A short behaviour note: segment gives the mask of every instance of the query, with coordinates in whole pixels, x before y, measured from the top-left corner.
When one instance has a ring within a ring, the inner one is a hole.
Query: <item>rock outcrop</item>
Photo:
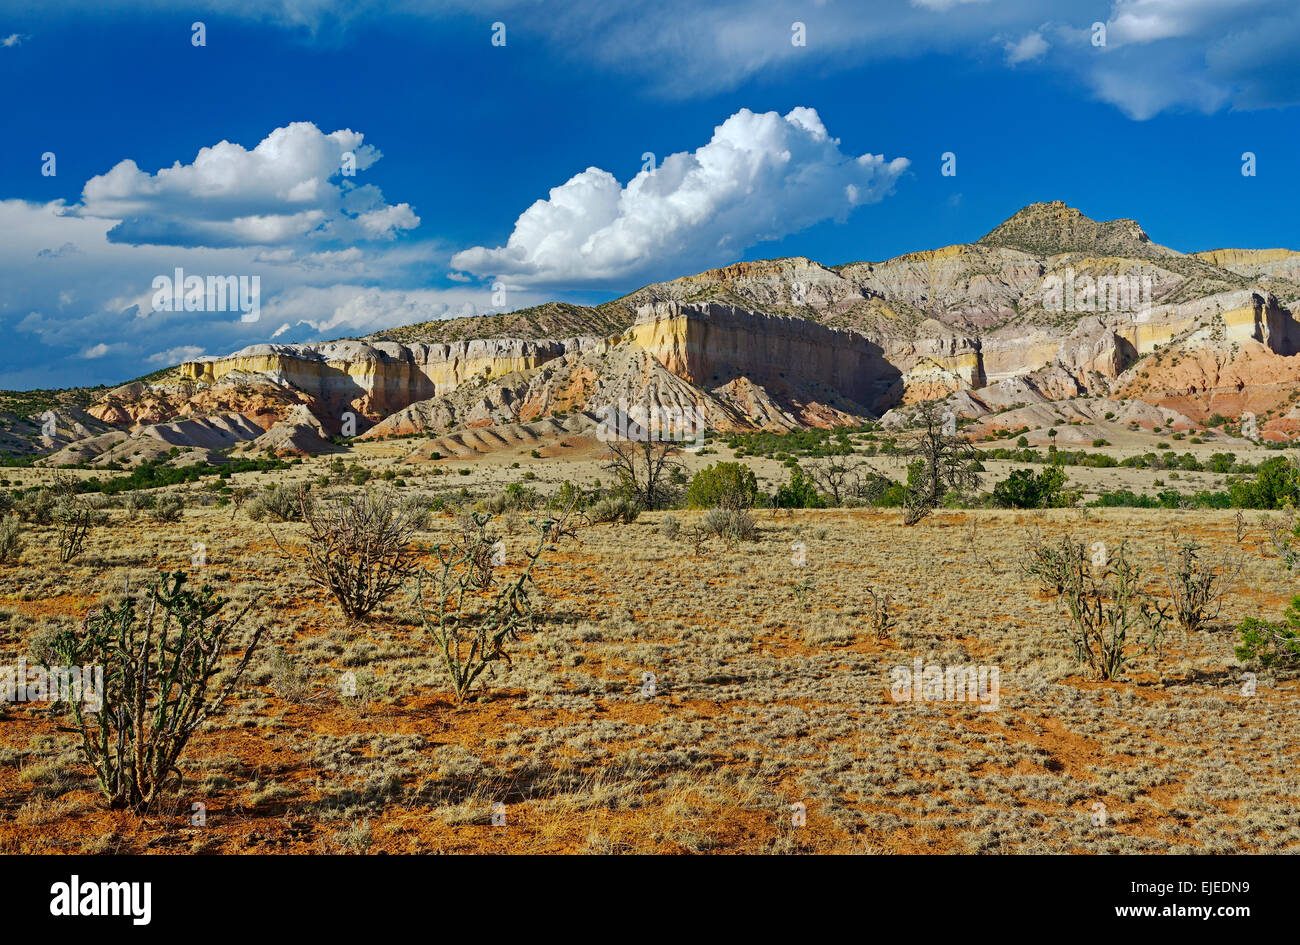
[[[1300,283],[1300,252],[1287,249],[1266,249],[1260,250],[1238,249],[1221,249],[1190,254],[1216,267],[1228,270],[1253,279],[1276,277]]]
[[[275,456],[298,455],[316,455],[335,450],[321,422],[304,406],[300,405],[292,408],[285,417],[255,439],[240,446],[240,451],[250,453],[269,453]]]
[[[71,444],[87,438],[113,432],[113,426],[101,421],[90,412],[75,407],[62,406],[48,409],[31,417],[0,416],[0,451],[18,454],[27,454],[60,450]]]
[[[461,427],[522,422],[566,412],[641,409],[672,417],[700,416],[713,429],[783,429],[857,422],[873,414],[865,405],[899,376],[883,358],[879,348],[857,332],[829,328],[807,320],[759,314],[721,303],[688,304],[672,301],[643,305],[633,325],[617,341],[580,347],[535,369],[517,371],[495,380],[486,377],[400,410],[364,434],[367,439],[421,432],[440,433]]]
[[[274,441],[321,449],[327,435],[358,433],[378,437],[530,422],[563,414],[593,411],[625,400],[673,409],[700,409],[716,429],[777,429],[849,423],[918,401],[966,395],[965,405],[987,411],[1082,397],[1138,397],[1199,417],[1254,405],[1277,413],[1300,388],[1300,331],[1289,307],[1300,302],[1300,254],[1287,250],[1217,250],[1187,255],[1158,244],[1133,220],[1095,221],[1059,202],[1026,206],[979,241],[831,268],[803,257],[744,262],[649,286],[594,308],[557,302],[502,315],[405,326],[364,340],[294,345],[259,344],[227,356],[189,361],[164,381],[126,385],[107,394],[86,411],[93,420],[126,427],[236,412],[266,431],[287,420]],[[305,409],[320,426],[318,434],[299,421]]]
[[[269,428],[297,404],[311,404],[312,398],[304,392],[256,372],[229,371],[216,383],[200,383],[189,377],[181,377],[161,383],[149,384],[139,381],[113,389],[86,411],[107,423],[129,427],[164,422],[178,418],[240,413],[262,428]]]
[[[597,435],[598,421],[593,415],[581,414],[568,415],[561,419],[548,418],[523,424],[503,423],[480,427],[469,427],[454,433],[424,441],[406,457],[406,461],[415,463],[451,457],[462,458],[511,450],[519,452],[537,450],[542,456],[554,455],[557,449],[572,457],[578,454],[574,451],[590,452],[598,449],[599,440]]]
[[[768,388],[795,388],[812,382],[862,405],[870,401],[879,382],[876,375],[889,369],[879,348],[859,333],[829,328],[808,320],[781,316],[768,316],[721,303],[690,304],[667,302],[643,307],[624,340],[652,355],[670,372],[688,383],[710,390],[742,377]]]
[[[259,375],[308,396],[313,413],[333,432],[341,430],[349,412],[354,415],[361,429],[412,403],[452,391],[473,378],[491,378],[532,368],[595,340],[578,338],[540,341],[513,339],[478,339],[447,344],[400,344],[392,342],[345,341],[303,345],[253,345],[225,358],[203,358],[181,365],[183,377],[213,386],[232,374]]]

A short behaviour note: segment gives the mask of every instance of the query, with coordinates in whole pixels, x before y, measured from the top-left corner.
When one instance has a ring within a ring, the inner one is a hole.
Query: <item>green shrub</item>
[[[564,480],[557,491],[550,496],[546,504],[546,510],[551,511],[562,510],[571,506],[579,510],[584,510],[597,499],[599,490],[587,490],[568,480]]]
[[[152,493],[141,491],[134,491],[126,493],[123,506],[133,518],[136,513],[153,508],[155,498]]]
[[[1218,473],[1227,473],[1232,471],[1236,462],[1236,456],[1232,453],[1214,453],[1210,456],[1208,468],[1212,471]]]
[[[442,499],[433,499],[420,494],[416,493],[405,495],[400,503],[403,514],[408,518],[413,528],[422,529],[427,527],[430,512],[441,508]]]
[[[824,502],[813,481],[797,465],[792,468],[788,481],[777,489],[773,502],[776,508],[824,508]]]
[[[992,495],[994,503],[1000,507],[1021,509],[1061,507],[1065,504],[1064,489],[1066,475],[1061,469],[1053,466],[1044,469],[1036,475],[1029,469],[1014,469],[1007,478],[995,485]]]
[[[590,507],[589,512],[592,521],[598,524],[619,522],[623,524],[629,524],[635,521],[641,512],[641,507],[636,501],[625,495],[615,495],[600,500]]]
[[[26,494],[16,503],[14,508],[19,517],[28,523],[45,526],[51,524],[53,517],[56,501],[56,497],[52,491],[42,487]]]
[[[686,497],[686,504],[692,508],[715,508],[738,509],[750,508],[754,505],[759,493],[755,474],[747,465],[734,462],[718,462],[696,472],[690,481]]]
[[[184,501],[178,493],[167,492],[159,496],[153,506],[151,514],[154,519],[161,523],[168,523],[178,521],[181,517],[184,506]]]
[[[750,512],[744,509],[728,509],[717,508],[709,510],[702,518],[700,525],[707,535],[720,538],[730,546],[742,541],[752,541],[756,539],[758,531],[757,526]]]
[[[481,510],[497,515],[510,511],[531,511],[537,508],[541,503],[540,495],[536,490],[516,482],[508,484],[503,491],[480,501]]]
[[[1229,485],[1229,494],[1235,507],[1267,509],[1279,509],[1288,505],[1300,505],[1300,470],[1295,461],[1287,457],[1274,457],[1260,464],[1253,480],[1239,480]]]
[[[235,473],[254,471],[266,472],[288,468],[293,465],[302,463],[299,458],[289,462],[275,459],[252,459],[242,458],[217,467],[202,461],[185,467],[166,466],[160,461],[142,463],[128,475],[105,480],[92,476],[75,481],[73,491],[80,493],[100,493],[111,495],[195,482],[206,476],[215,476],[228,480]]]
[[[1132,490],[1125,489],[1101,493],[1090,505],[1097,507],[1124,507],[1154,509],[1159,508],[1176,509],[1188,506],[1199,508],[1225,509],[1237,506],[1230,493],[1202,490],[1190,495],[1185,495],[1173,489],[1162,490],[1155,496],[1134,493]]]
[[[1235,649],[1238,659],[1245,661],[1256,659],[1265,666],[1300,664],[1300,596],[1295,596],[1288,607],[1281,622],[1270,622],[1251,617],[1246,618],[1239,627],[1240,642]]]
[[[305,511],[310,512],[313,504],[310,492],[306,488],[296,489],[286,485],[271,485],[246,504],[248,517],[254,521],[268,520],[282,522],[301,518]]]

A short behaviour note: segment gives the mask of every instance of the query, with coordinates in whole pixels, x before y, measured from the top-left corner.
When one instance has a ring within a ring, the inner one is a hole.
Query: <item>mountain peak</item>
[[[1172,251],[1151,242],[1150,237],[1135,220],[1125,218],[1108,221],[1096,221],[1061,201],[1033,203],[1023,208],[979,240],[980,244],[1017,249],[1041,256],[1049,256],[1070,252],[1110,256],[1120,255],[1146,257],[1171,255]]]

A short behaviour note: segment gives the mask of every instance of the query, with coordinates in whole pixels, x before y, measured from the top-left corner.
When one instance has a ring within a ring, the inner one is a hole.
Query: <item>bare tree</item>
[[[931,401],[921,405],[915,417],[917,427],[902,446],[902,454],[908,458],[908,476],[904,506],[904,523],[911,526],[936,509],[949,491],[968,492],[978,489],[982,481],[978,468],[978,451],[966,437],[957,437],[951,414],[945,415],[936,402]]]
[[[682,464],[671,458],[672,444],[650,440],[620,440],[608,441],[609,454],[603,469],[614,474],[620,486],[639,502],[645,510],[654,510],[668,506],[673,493],[668,478],[674,469],[683,469]]]
[[[807,472],[820,491],[830,496],[836,506],[842,505],[844,499],[859,494],[862,482],[862,469],[865,464],[851,462],[842,457],[830,456],[818,460],[808,465]]]

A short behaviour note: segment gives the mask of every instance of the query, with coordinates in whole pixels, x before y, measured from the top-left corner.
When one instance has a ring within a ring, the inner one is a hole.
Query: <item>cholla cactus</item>
[[[424,629],[439,647],[456,699],[463,702],[490,663],[500,660],[510,662],[508,646],[533,629],[534,619],[529,590],[533,585],[531,570],[545,548],[552,521],[528,522],[538,536],[534,550],[524,552],[525,564],[512,580],[493,591],[496,550],[500,539],[486,531],[491,515],[474,514],[475,530],[467,531],[460,541],[437,548],[440,565],[434,573],[422,570],[417,581],[416,601]],[[433,599],[427,600],[426,585]]]
[[[1087,559],[1072,559],[1066,578],[1064,595],[1071,622],[1067,632],[1077,660],[1086,665],[1102,680],[1114,680],[1139,658],[1149,652],[1159,655],[1165,627],[1169,619],[1169,608],[1142,590],[1141,568],[1129,561],[1125,541],[1098,567],[1091,567]]]
[[[1202,556],[1203,546],[1191,539],[1177,540],[1177,549],[1171,560],[1166,550],[1162,548],[1162,558],[1175,614],[1186,633],[1198,631],[1217,618],[1222,611],[1225,595],[1244,565],[1244,558],[1240,558],[1234,570],[1226,555],[1217,563]]]
[[[347,616],[356,619],[364,616],[399,589],[415,567],[415,550],[410,543],[419,517],[408,507],[403,507],[389,490],[377,492],[364,492],[337,503],[308,504],[305,493],[300,493],[300,512],[309,532],[305,550],[309,580],[332,593]]]
[[[226,671],[223,685],[212,694],[215,679],[224,670],[224,652],[251,603],[229,620],[218,617],[227,602],[206,585],[196,591],[186,590],[182,571],[161,577],[140,599],[128,595],[118,604],[88,615],[81,628],[61,630],[50,648],[63,666],[95,666],[103,668],[103,685],[94,704],[77,698],[65,704],[82,738],[82,749],[112,807],[146,811],[178,771],[176,763],[193,733],[225,702],[249,663],[265,628],[258,626],[241,659]]]
[[[1037,580],[1045,592],[1058,595],[1063,593],[1072,573],[1088,560],[1084,544],[1064,535],[1054,544],[1044,542],[1041,532],[1035,531],[1026,542],[1024,553],[1018,564],[1022,576]]]
[[[55,510],[54,517],[58,530],[58,555],[60,563],[68,563],[78,556],[81,552],[90,529],[92,518],[92,511],[74,500],[60,503]]]
[[[75,479],[59,473],[55,478],[55,492],[56,498],[52,511],[52,519],[57,528],[57,545],[59,561],[65,564],[80,555],[91,527],[96,518],[95,511],[77,494]]]

